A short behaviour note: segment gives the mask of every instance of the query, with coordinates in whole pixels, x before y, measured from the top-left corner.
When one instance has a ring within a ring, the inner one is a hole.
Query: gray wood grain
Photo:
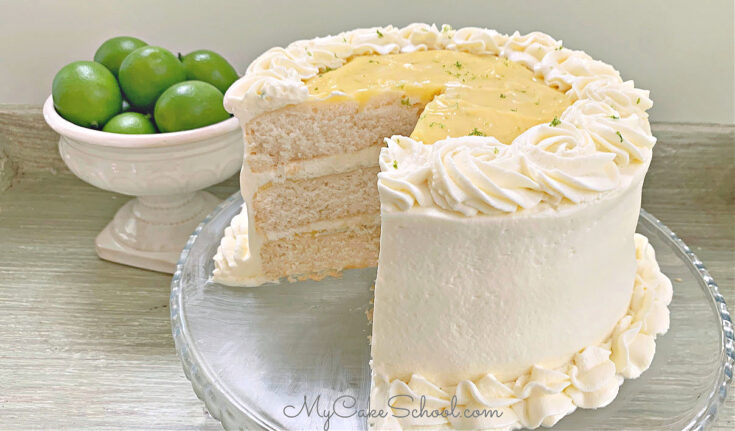
[[[55,135],[44,126],[37,108],[0,107],[0,151],[11,159],[4,166],[15,165],[13,185],[0,195],[0,430],[51,429],[177,429],[220,430],[218,422],[208,416],[193,393],[176,356],[170,332],[168,302],[170,276],[123,266],[97,259],[93,245],[94,237],[128,198],[94,188],[77,179],[66,170],[58,156]],[[735,126],[656,124],[653,130],[660,140],[644,189],[644,207],[681,235],[707,265],[732,308],[735,304]],[[720,431],[735,429],[735,390],[731,390],[730,397],[713,429]],[[223,198],[239,189],[235,177],[209,190]]]

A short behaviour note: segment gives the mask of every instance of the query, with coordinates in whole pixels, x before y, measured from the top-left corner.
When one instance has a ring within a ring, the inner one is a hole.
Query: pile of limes
[[[210,125],[227,119],[230,115],[223,109],[223,94],[238,77],[237,72],[221,55],[208,50],[198,50],[185,55],[176,56],[164,48],[149,45],[137,38],[122,36],[107,40],[99,47],[94,56],[94,61],[77,61],[64,66],[55,76],[52,86],[52,93],[55,110],[65,119],[80,126],[116,133],[141,134],[187,130]]]

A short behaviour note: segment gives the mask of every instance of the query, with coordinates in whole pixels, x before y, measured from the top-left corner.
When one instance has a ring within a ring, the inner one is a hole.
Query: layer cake
[[[226,231],[215,258],[214,280],[226,284],[252,286],[281,279],[322,278],[348,268],[378,266],[373,317],[371,408],[387,413],[367,420],[374,429],[511,429],[552,425],[578,407],[599,408],[613,401],[624,378],[635,378],[650,365],[655,348],[654,337],[667,330],[671,284],[660,271],[647,239],[635,234],[643,182],[655,144],[645,111],[653,105],[646,91],[636,88],[613,68],[542,33],[504,35],[487,29],[412,24],[404,28],[386,27],[356,30],[269,50],[251,64],[246,73],[226,94],[225,105],[243,125],[246,151],[240,182],[245,205]],[[463,410],[485,411],[478,418],[462,415]]]

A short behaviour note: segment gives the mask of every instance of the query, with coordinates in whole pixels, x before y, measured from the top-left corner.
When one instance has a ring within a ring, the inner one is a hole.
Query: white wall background
[[[270,46],[287,44],[292,40],[330,34],[357,27],[389,24],[402,25],[418,21],[450,24],[454,27],[471,26],[489,27],[504,32],[542,30],[563,41],[565,46],[586,51],[595,57],[615,65],[626,79],[634,79],[638,87],[650,89],[655,105],[650,114],[654,121],[735,123],[735,9],[733,0],[650,0],[468,1],[375,0],[356,2],[341,0],[290,1],[280,0],[235,1],[215,0],[118,0],[0,0],[0,104],[41,104],[50,91],[51,80],[58,69],[70,61],[91,58],[98,45],[107,38],[118,35],[134,35],[152,44],[164,46],[174,52],[205,48],[221,52],[241,73],[253,58]]]

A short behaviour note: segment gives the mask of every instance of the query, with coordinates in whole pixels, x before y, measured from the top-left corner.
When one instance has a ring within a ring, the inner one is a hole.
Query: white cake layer
[[[516,377],[535,365],[554,367],[567,361],[582,348],[598,344],[609,335],[628,307],[633,289],[636,264],[633,238],[639,212],[644,168],[628,186],[590,202],[554,209],[548,208],[526,214],[468,217],[434,208],[415,207],[407,211],[383,212],[379,268],[376,283],[372,353],[374,374],[388,380],[405,379],[416,373],[441,387],[490,373],[500,380]]]

